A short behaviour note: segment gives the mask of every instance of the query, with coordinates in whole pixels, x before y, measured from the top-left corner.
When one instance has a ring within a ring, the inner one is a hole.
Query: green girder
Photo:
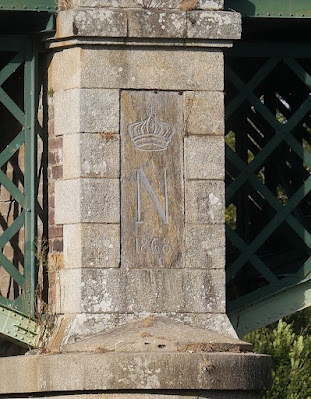
[[[25,12],[30,11],[43,12],[56,13],[58,8],[56,0],[0,0],[0,10],[9,11],[23,11]]]
[[[233,10],[241,13],[245,17],[279,18],[311,18],[311,8],[309,0],[240,0],[225,0],[225,8],[228,10]]]

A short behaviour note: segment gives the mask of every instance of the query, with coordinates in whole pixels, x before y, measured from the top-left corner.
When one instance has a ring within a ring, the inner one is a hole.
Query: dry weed
[[[72,8],[72,0],[59,0],[58,5],[58,7],[60,11],[65,10]]]
[[[184,11],[188,11],[196,9],[198,4],[198,0],[183,0],[180,5],[179,8]]]

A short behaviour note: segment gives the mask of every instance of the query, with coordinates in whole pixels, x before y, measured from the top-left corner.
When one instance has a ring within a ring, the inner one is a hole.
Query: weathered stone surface
[[[78,47],[73,47],[75,48],[70,48],[65,51],[59,51],[54,54],[49,67],[49,90],[53,91],[54,93],[60,90],[63,90],[81,87],[81,59],[82,49]],[[66,110],[70,109],[70,103],[66,103]],[[65,114],[68,115],[68,112]]]
[[[80,108],[80,98],[78,89],[72,89],[74,90],[69,90],[57,92],[53,93],[54,105],[54,131],[55,135],[62,135],[68,133],[74,133],[80,131],[79,127],[80,115],[79,116]],[[67,111],[70,107],[70,112]]]
[[[63,141],[63,175],[65,179],[84,177],[97,177],[118,178],[120,175],[120,167],[119,136],[111,133],[91,134],[82,133],[84,134],[65,135]]]
[[[190,52],[186,50],[180,49],[176,51],[171,51],[152,49],[141,49],[137,48],[119,50],[104,48],[99,50],[83,49],[82,59],[81,84],[84,87],[95,88],[121,88],[172,90],[223,90],[223,54],[219,51],[208,52],[197,49]]]
[[[65,344],[73,343],[86,337],[99,333],[110,330],[116,327],[132,321],[146,316],[146,312],[138,312],[134,313],[82,313],[75,315],[70,322],[69,327],[66,326],[66,336],[63,336],[62,342]],[[237,336],[226,314],[222,313],[191,313],[161,312],[161,314],[170,317],[171,319],[179,321],[185,324],[204,329],[208,329],[214,331],[219,332],[224,335],[237,338]]]
[[[185,165],[186,169],[185,173],[185,177],[191,179],[213,179],[224,180],[224,141],[223,137],[201,136],[191,136],[185,139]]]
[[[142,39],[151,38],[167,38],[176,39],[181,38],[210,40],[211,39],[221,39],[228,40],[239,39],[241,35],[241,17],[239,13],[222,11],[193,11],[191,0],[180,5],[181,10],[162,8],[120,8],[117,10],[114,8],[100,8],[96,7],[85,9],[73,9],[60,12],[57,21],[57,29],[54,40],[76,37],[113,38],[138,38]]]
[[[182,38],[186,36],[186,16],[184,12],[172,11],[171,12],[158,10],[149,11],[141,10],[136,10],[128,13],[128,36],[131,37],[168,38],[173,37],[178,38]]]
[[[93,224],[83,224],[65,225],[63,234],[64,240],[64,267],[67,268],[115,268],[119,266],[120,260],[120,225]]]
[[[224,283],[224,272],[219,270],[189,270],[166,269],[148,270],[122,269],[118,270],[112,269],[82,269],[82,290],[81,304],[83,311],[88,313],[111,312],[147,312],[151,313],[174,312],[194,312],[198,313],[207,312],[224,312],[225,306]]]
[[[219,352],[249,352],[253,349],[251,344],[232,337],[225,336],[219,333],[209,330],[204,330],[192,326],[188,326],[162,315],[151,315],[128,323],[113,329],[113,330],[90,336],[73,344],[62,345],[62,353],[85,352],[95,352],[99,353],[108,352],[186,352],[196,353]]]
[[[80,313],[82,309],[81,308],[81,269],[63,269],[58,272],[57,291],[55,308],[57,314],[67,314]]]
[[[124,37],[127,35],[127,16],[124,11],[110,9],[96,8],[97,9],[83,10],[69,10],[63,11],[58,14],[58,22],[57,26],[56,37],[84,36]]]
[[[0,371],[1,375],[0,388],[0,394],[16,393],[29,394],[40,392],[53,392],[64,393],[85,391],[118,390],[144,390],[165,389],[176,390],[182,389],[203,390],[242,390],[257,391],[270,388],[270,356],[246,353],[206,353],[202,354],[185,352],[181,353],[119,353],[64,354],[28,356],[16,356],[0,359]],[[12,375],[14,375],[14,384],[12,384]]]
[[[119,179],[101,179],[85,178],[83,179],[70,179],[56,182],[55,187],[55,218],[57,224],[92,223],[120,223],[120,200]]]
[[[54,131],[56,135],[62,135],[70,133],[88,132],[97,133],[119,133],[119,90],[87,89],[75,89],[71,90],[64,90],[54,93]]]
[[[214,225],[210,226],[200,225],[188,225],[185,234],[186,267],[199,269],[202,268],[207,268],[224,269],[225,265],[225,230],[224,225]]]
[[[55,185],[55,220],[56,224],[62,224],[79,223],[81,220],[81,180],[77,179],[73,179],[69,180],[57,181]]]
[[[105,7],[128,8],[135,8],[142,7],[140,8],[167,9],[178,9],[185,0],[74,0],[74,5],[82,7]],[[200,9],[211,10],[217,10],[223,8],[224,0],[198,0],[198,5],[197,3],[196,8]]]
[[[241,35],[241,16],[239,13],[231,12],[224,12],[192,11],[187,21],[187,38],[204,39],[220,39],[224,38],[229,39],[240,39]]]
[[[224,223],[225,208],[224,201],[224,183],[220,181],[212,181],[194,180],[192,181],[187,181],[185,186],[186,190],[186,222],[200,224],[205,223],[209,224],[220,223]]]
[[[224,6],[224,0],[199,0],[199,4],[198,8],[205,10],[222,9]]]
[[[196,92],[193,91],[184,93],[185,121],[185,129],[187,134],[194,134],[223,135],[224,133],[224,96],[222,92],[202,92],[200,91]]]
[[[159,393],[153,392],[152,394],[148,393],[141,392],[131,393],[117,393],[85,394],[53,396],[49,396],[49,399],[124,399],[191,399],[198,399],[198,391],[188,391],[187,395],[184,395],[181,391],[180,393],[176,392],[173,394],[168,394],[167,392]],[[263,395],[259,392],[230,391],[222,392],[224,391],[205,391],[199,390],[200,398],[205,399],[260,399]],[[35,397],[42,398],[47,398],[40,395]],[[20,399],[18,398],[12,398],[15,399]]]
[[[177,93],[155,93],[140,91],[126,91],[122,93],[121,108],[121,121],[122,125],[121,136],[122,148],[121,157],[122,161],[121,174],[121,242],[122,252],[121,265],[127,267],[182,267],[184,213],[183,182],[183,125],[182,96]]]

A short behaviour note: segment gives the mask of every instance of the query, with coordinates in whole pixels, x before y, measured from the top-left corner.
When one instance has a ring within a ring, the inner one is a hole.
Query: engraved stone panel
[[[121,259],[121,266],[133,268],[182,267],[184,216],[183,159],[183,123],[182,96],[178,93],[139,91],[123,91],[121,98],[121,246],[122,250]]]

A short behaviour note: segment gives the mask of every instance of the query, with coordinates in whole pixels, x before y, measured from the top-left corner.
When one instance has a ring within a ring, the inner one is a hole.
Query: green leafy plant
[[[268,354],[272,356],[272,389],[263,395],[262,399],[311,399],[311,326],[310,322],[311,318],[311,307],[270,325],[248,334],[243,339],[253,344],[255,352],[260,353]]]

